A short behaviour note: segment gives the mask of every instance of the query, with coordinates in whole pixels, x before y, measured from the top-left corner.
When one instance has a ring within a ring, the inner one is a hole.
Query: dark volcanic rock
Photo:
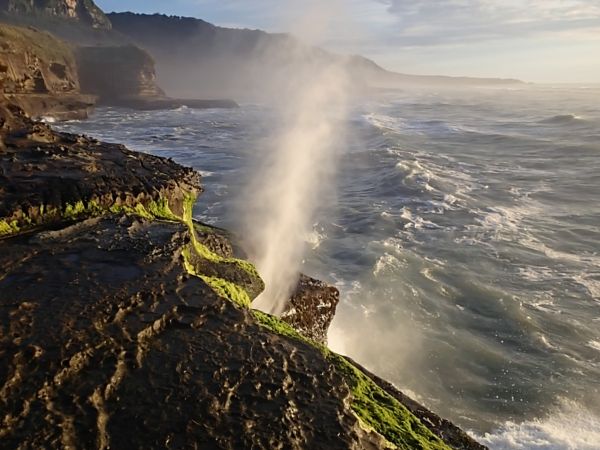
[[[182,216],[181,204],[185,193],[196,195],[199,191],[199,174],[163,158],[133,152],[120,145],[102,143],[85,137],[53,133],[47,126],[29,121],[26,117],[17,115],[8,108],[4,111],[7,123],[12,123],[12,129],[5,133],[3,139],[5,147],[0,153],[0,220],[16,231],[54,222],[75,219],[82,214],[114,208],[133,208],[140,204],[147,208],[151,203],[166,199],[174,214]],[[0,225],[0,235],[5,234]]]
[[[380,387],[389,394],[395,398],[417,417],[431,430],[453,448],[457,450],[487,450],[487,447],[478,443],[466,433],[449,421],[438,416],[419,403],[413,400],[400,391],[390,383],[367,370],[356,362],[349,358],[345,358],[367,375]]]
[[[7,448],[74,448],[155,449],[172,448],[228,449],[304,448],[321,449],[379,448],[379,438],[362,431],[346,402],[350,391],[332,365],[314,347],[273,334],[255,324],[252,313],[216,295],[205,283],[184,271],[181,251],[189,241],[188,229],[180,224],[123,217],[111,219],[91,219],[65,229],[0,242],[0,407],[0,437]]]
[[[195,230],[199,241],[212,252],[224,258],[230,258],[234,256],[234,251],[233,246],[230,240],[230,235],[227,231],[222,229],[197,222],[194,222]]]
[[[298,285],[294,293],[291,297],[288,306],[280,318],[289,324],[301,334],[315,341],[323,344],[327,344],[327,331],[335,315],[336,308],[339,301],[339,291],[334,287],[305,275],[301,275]]]

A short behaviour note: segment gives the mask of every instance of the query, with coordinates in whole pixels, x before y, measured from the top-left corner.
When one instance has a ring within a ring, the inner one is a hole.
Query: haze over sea
[[[356,102],[344,121],[350,131],[340,159],[334,190],[325,198],[311,233],[306,238],[304,272],[337,285],[343,297],[330,333],[330,347],[347,354],[473,434],[493,449],[600,449],[600,86],[526,86],[513,89],[473,89],[466,91],[387,91]],[[172,158],[201,171],[205,190],[194,212],[198,220],[236,229],[236,202],[247,183],[250,162],[260,158],[261,142],[277,121],[275,111],[264,105],[244,104],[237,110],[189,110],[143,112],[101,107],[89,121],[55,124],[61,130],[92,135],[102,140],[126,143],[130,148]]]

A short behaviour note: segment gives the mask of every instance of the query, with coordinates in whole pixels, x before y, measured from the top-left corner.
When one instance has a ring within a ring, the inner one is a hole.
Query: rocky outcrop
[[[131,45],[114,47],[79,47],[76,51],[80,81],[83,92],[98,96],[100,104],[127,107],[140,110],[173,109],[185,106],[192,108],[234,108],[238,106],[235,102],[228,100],[213,100],[175,99],[167,97],[161,88],[157,85],[154,62],[148,53],[137,47]]]
[[[111,29],[111,23],[104,14],[100,8],[91,0],[0,0],[0,12],[16,15],[36,16],[40,18],[53,19],[62,19],[81,23],[99,29]]]
[[[6,448],[223,449],[258,448],[363,449],[450,449],[427,422],[420,420],[395,397],[358,366],[300,334],[283,321],[250,308],[251,301],[264,287],[252,265],[234,257],[224,232],[192,221],[192,204],[200,188],[198,175],[170,160],[132,152],[119,145],[104,144],[86,137],[55,133],[44,125],[33,123],[14,106],[0,102],[0,231],[0,356],[0,438]],[[309,289],[320,287],[308,281]]]
[[[180,205],[184,200],[183,195],[197,195],[198,174],[175,164],[167,164],[160,158],[132,152],[119,145],[104,144],[81,136],[55,134],[45,125],[32,122],[25,117],[20,117],[18,122],[11,118],[12,129],[3,139],[5,147],[0,162],[0,176],[2,191],[0,199],[0,235],[23,231],[41,226],[74,219],[112,209],[125,211],[145,208],[150,211],[165,207],[165,199],[178,199],[170,206],[175,214],[181,216],[183,212]]]
[[[76,52],[80,81],[83,92],[97,95],[101,103],[110,103],[145,97],[152,98],[164,98],[164,93],[156,83],[154,61],[146,52],[135,46],[121,46],[119,47],[78,47]]]
[[[34,5],[33,9],[6,7],[3,11],[13,11],[8,15],[2,15],[0,6],[0,22],[7,21],[21,26],[0,24],[0,89],[31,116],[50,116],[57,120],[86,118],[98,98],[99,104],[144,110],[173,109],[185,106],[192,108],[234,108],[238,105],[230,100],[179,99],[167,97],[156,81],[154,60],[147,52],[131,44],[128,38],[106,29],[91,28],[89,23],[76,17],[67,21],[47,18],[62,15],[58,14],[42,15],[39,7]],[[73,1],[77,11],[83,4]],[[59,40],[54,35],[62,37],[68,41]],[[39,30],[50,30],[52,34]]]
[[[282,320],[290,325],[301,334],[314,341],[326,345],[327,343],[327,332],[334,317],[337,306],[339,302],[339,291],[334,287],[302,274],[295,291],[292,295],[285,310],[281,316]]]
[[[0,90],[29,114],[33,116],[49,115],[61,119],[85,118],[94,103],[94,98],[80,94],[76,62],[71,49],[68,45],[45,32],[0,24]]]

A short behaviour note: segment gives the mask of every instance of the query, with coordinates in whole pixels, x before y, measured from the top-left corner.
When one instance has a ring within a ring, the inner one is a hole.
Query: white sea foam
[[[382,114],[372,113],[363,116],[367,122],[383,131],[389,131],[397,133],[405,133],[410,131],[414,134],[425,134],[425,130],[419,128],[411,125],[403,119]]]
[[[551,350],[558,350],[558,347],[550,342],[550,341],[544,334],[540,333],[538,335],[539,341],[547,348]]]
[[[432,229],[441,228],[436,224],[427,220],[420,216],[413,214],[409,207],[403,207],[401,211],[401,218],[405,220],[404,229],[418,229],[427,228]]]
[[[537,419],[518,424],[509,421],[500,429],[492,433],[488,433],[483,436],[475,436],[481,443],[493,450],[600,450],[600,418],[594,415],[590,411],[571,401],[564,401],[559,411],[543,419]]]
[[[317,229],[317,224],[314,224],[312,231],[311,231],[305,235],[305,241],[313,250],[317,249],[326,238],[326,234],[321,230]]]
[[[588,342],[587,346],[596,350],[600,351],[600,340],[592,340]]]
[[[373,270],[373,275],[377,277],[378,276],[388,274],[392,274],[397,272],[402,268],[406,267],[406,263],[400,260],[395,256],[388,253],[384,253],[377,261]]]

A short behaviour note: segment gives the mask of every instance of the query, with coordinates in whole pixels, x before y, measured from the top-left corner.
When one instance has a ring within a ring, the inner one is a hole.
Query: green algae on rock
[[[102,143],[85,137],[54,133],[47,127],[41,124],[35,124],[25,117],[19,117],[20,124],[13,124],[11,129],[2,134],[3,147],[0,160],[0,178],[4,190],[0,202],[0,235],[5,236],[44,226],[110,213],[134,213],[142,216],[176,220],[184,215],[184,201],[195,198],[200,191],[198,174],[167,159],[133,152],[120,145]],[[39,140],[39,136],[50,137]]]
[[[427,450],[447,450],[451,448],[419,421],[407,408],[378,386],[360,370],[343,357],[333,352],[326,347],[307,338],[299,333],[287,323],[269,314],[254,310],[253,314],[260,325],[275,333],[304,342],[320,350],[327,360],[333,364],[350,388],[352,393],[351,406],[363,426],[380,434],[390,443],[390,447],[406,450],[418,449]]]

